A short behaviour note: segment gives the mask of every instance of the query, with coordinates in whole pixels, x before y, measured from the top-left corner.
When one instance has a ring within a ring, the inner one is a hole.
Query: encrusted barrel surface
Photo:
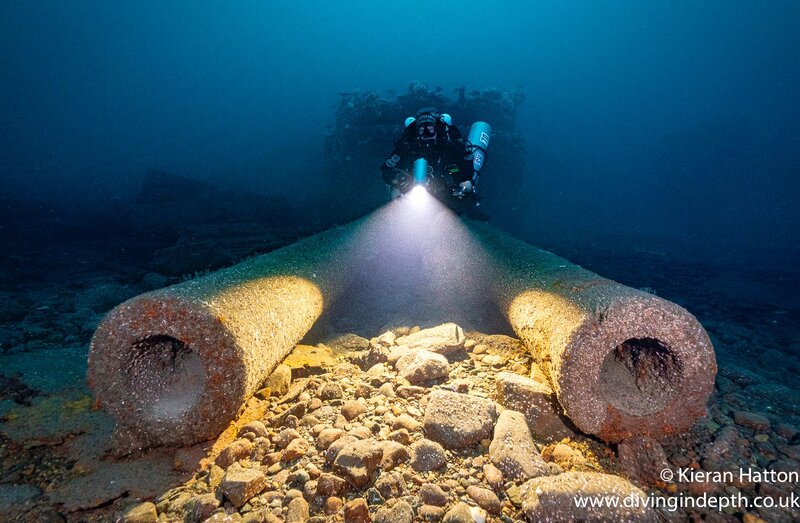
[[[211,275],[133,298],[112,310],[101,323],[92,340],[89,357],[89,383],[101,405],[116,418],[119,430],[142,446],[190,444],[216,437],[277,365],[347,287],[352,295],[338,305],[388,323],[396,315],[433,321],[435,313],[458,314],[458,309],[471,309],[465,318],[486,317],[485,311],[499,306],[510,324],[546,372],[565,412],[579,429],[615,442],[640,433],[658,438],[688,429],[703,412],[717,372],[713,349],[705,330],[689,312],[674,303],[601,277],[484,224],[471,223],[468,228],[440,207],[422,214],[405,202],[391,205],[362,220],[317,235]]]
[[[138,296],[116,307],[101,322],[91,341],[88,366],[89,384],[101,405],[116,418],[119,431],[141,446],[185,445],[215,437],[223,430],[264,379],[310,329],[323,310],[324,300],[335,295],[345,269],[335,261],[346,248],[359,224],[355,223],[306,239],[287,247],[204,277]]]
[[[473,224],[471,228],[493,261],[492,288],[512,327],[548,375],[566,415],[583,431],[614,442],[640,433],[659,438],[686,430],[705,412],[707,400],[712,391],[717,368],[712,344],[702,325],[684,308],[650,293],[631,288],[599,276],[551,253],[536,248],[486,225]]]

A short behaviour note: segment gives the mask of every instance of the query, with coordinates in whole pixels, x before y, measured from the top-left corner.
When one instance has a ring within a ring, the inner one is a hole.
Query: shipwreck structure
[[[89,357],[89,382],[99,403],[117,419],[119,430],[142,446],[190,444],[217,436],[267,377],[355,277],[360,277],[353,267],[394,263],[403,242],[442,245],[445,239],[460,245],[476,245],[467,258],[477,263],[441,273],[456,285],[469,280],[468,273],[481,272],[472,279],[483,286],[472,290],[495,304],[548,376],[565,413],[579,429],[610,442],[641,434],[657,438],[687,430],[704,411],[717,369],[710,339],[698,321],[686,310],[657,296],[620,285],[480,223],[465,227],[454,217],[446,227],[438,216],[424,217],[424,226],[412,232],[402,229],[410,222],[394,212],[407,202],[398,201],[359,221],[330,230],[208,276],[135,297],[112,310],[101,323],[92,340]],[[428,260],[401,259],[398,265],[445,267],[447,262],[427,247],[410,255]],[[440,278],[435,274],[426,284],[435,285]],[[387,245],[385,238],[400,238]]]
[[[473,122],[481,120],[489,122],[493,130],[491,151],[486,168],[482,171],[479,189],[485,196],[484,203],[493,215],[508,215],[520,200],[526,152],[525,141],[516,128],[516,112],[526,97],[521,89],[506,91],[495,88],[469,90],[461,86],[448,93],[440,87],[432,88],[421,82],[412,82],[405,93],[362,91],[342,93],[331,130],[325,137],[324,152],[327,179],[333,190],[347,201],[348,208],[362,214],[382,205],[387,200],[387,193],[379,174],[379,168],[402,133],[405,118],[416,114],[419,109],[433,106],[441,113],[451,114],[454,123],[465,136]]]

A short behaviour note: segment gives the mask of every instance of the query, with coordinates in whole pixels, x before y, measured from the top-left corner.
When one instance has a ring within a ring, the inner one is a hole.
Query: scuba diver
[[[448,114],[438,114],[435,108],[425,108],[418,111],[417,116],[406,118],[405,128],[391,155],[381,166],[382,179],[389,186],[392,199],[401,197],[417,185],[422,185],[435,197],[459,214],[480,204],[476,189],[478,173],[483,166],[491,132],[490,126],[484,122],[475,122],[466,141]],[[420,174],[420,159],[424,160]]]

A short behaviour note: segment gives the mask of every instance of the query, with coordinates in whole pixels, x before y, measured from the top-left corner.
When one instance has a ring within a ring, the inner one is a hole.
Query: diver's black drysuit
[[[472,147],[469,142],[463,139],[459,130],[456,126],[448,125],[440,118],[436,118],[435,122],[436,130],[436,138],[429,140],[420,139],[417,122],[413,122],[406,127],[401,137],[396,143],[393,153],[381,166],[382,177],[385,183],[391,186],[396,186],[403,183],[413,176],[413,162],[419,158],[424,158],[435,172],[450,176],[454,187],[463,182],[470,181],[475,182]]]

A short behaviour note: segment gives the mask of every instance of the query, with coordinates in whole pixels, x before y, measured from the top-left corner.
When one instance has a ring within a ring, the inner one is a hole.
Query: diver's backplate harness
[[[425,108],[417,112],[417,117],[409,117],[405,119],[404,124],[405,128],[402,140],[415,141],[426,149],[445,144],[449,145],[452,141],[451,132],[452,118],[448,113],[437,114],[436,108]],[[475,192],[479,174],[486,161],[486,152],[488,148],[491,136],[491,127],[487,122],[478,121],[472,124],[468,137],[464,145],[466,153],[465,160],[472,160],[473,175],[471,180],[463,181],[453,191],[453,197],[463,198],[466,193]],[[395,154],[385,162],[388,167],[395,168],[401,157]],[[432,165],[427,167],[432,170]],[[448,166],[444,166],[446,171]]]

